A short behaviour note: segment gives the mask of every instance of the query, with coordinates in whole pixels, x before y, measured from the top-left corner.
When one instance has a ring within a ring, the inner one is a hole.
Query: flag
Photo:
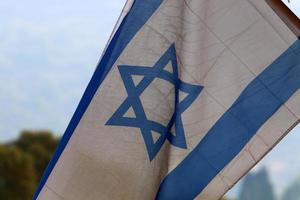
[[[100,200],[118,200],[122,199],[139,200],[187,200],[191,199],[210,200],[219,199],[227,191],[268,152],[295,126],[299,123],[300,113],[300,42],[295,34],[267,3],[261,0],[136,0],[129,1],[118,25],[66,131],[41,181],[34,198],[42,200]]]

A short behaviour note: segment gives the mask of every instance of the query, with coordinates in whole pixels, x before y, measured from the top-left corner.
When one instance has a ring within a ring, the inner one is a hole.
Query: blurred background
[[[81,1],[77,0],[46,0],[42,1],[34,0],[12,0],[8,1],[0,1],[0,149],[0,200],[25,200],[30,199],[46,166],[78,103],[89,81],[124,4],[125,0],[104,1],[90,0]],[[244,178],[225,196],[229,199],[244,200],[300,200],[300,194],[300,127],[298,126]],[[290,7],[300,14],[300,0],[291,0]]]

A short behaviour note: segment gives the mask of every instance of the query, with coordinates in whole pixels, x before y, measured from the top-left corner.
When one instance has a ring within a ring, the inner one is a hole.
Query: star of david
[[[152,67],[120,65],[118,68],[125,87],[128,94],[128,96],[107,122],[106,125],[121,126],[132,127],[139,128],[143,137],[150,161],[154,159],[167,139],[170,143],[170,144],[183,149],[187,149],[185,134],[181,115],[194,101],[198,96],[202,90],[203,86],[186,83],[180,80],[178,74],[178,68],[175,45],[173,43],[166,52],[162,56]],[[151,120],[147,118],[140,96],[145,90],[156,78],[164,80],[171,84],[175,87],[174,102],[174,110],[167,125],[163,125],[162,123]],[[142,76],[143,78],[137,85],[134,81],[133,76]],[[126,114],[129,110],[133,110],[135,116],[126,116]],[[180,91],[186,94],[182,100],[179,96]],[[170,62],[172,66],[172,70],[167,70],[166,67]],[[158,133],[160,137],[155,139],[153,136],[153,132]]]

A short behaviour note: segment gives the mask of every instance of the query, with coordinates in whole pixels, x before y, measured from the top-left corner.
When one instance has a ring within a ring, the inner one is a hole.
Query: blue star
[[[188,84],[180,80],[178,76],[178,69],[175,44],[172,44],[169,48],[154,65],[153,67],[133,66],[122,65],[118,66],[119,71],[127,92],[128,96],[107,122],[106,125],[123,126],[139,128],[143,137],[150,161],[153,160],[167,139],[172,145],[183,149],[187,149],[187,147],[181,115],[194,101],[198,97],[204,86]],[[168,124],[165,126],[158,122],[147,119],[140,97],[147,87],[152,83],[155,78],[162,79],[172,84],[175,89],[175,104],[173,114],[170,119]],[[135,85],[133,78],[134,75],[144,76],[143,78],[139,83]],[[126,114],[131,108],[134,111],[135,117],[127,117]],[[185,99],[179,101],[179,91],[186,93]],[[152,136],[152,131],[160,134],[160,137],[156,141]],[[171,62],[172,66],[172,72],[166,70],[166,65]],[[176,134],[172,134],[171,130],[174,125]]]

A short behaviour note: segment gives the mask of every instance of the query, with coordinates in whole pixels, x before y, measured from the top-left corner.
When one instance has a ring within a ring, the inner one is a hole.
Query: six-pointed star
[[[198,97],[204,86],[188,84],[180,80],[178,76],[178,69],[175,44],[172,44],[169,48],[154,65],[153,67],[135,66],[130,66],[124,65],[118,66],[119,71],[125,86],[128,96],[108,121],[106,125],[134,127],[139,128],[143,137],[150,161],[153,160],[167,139],[172,145],[181,148],[186,149],[187,147],[181,115],[194,101]],[[147,119],[140,97],[147,87],[152,83],[155,78],[162,79],[172,84],[175,89],[174,99],[175,103],[174,109],[168,124],[165,126],[158,122]],[[143,78],[139,83],[135,85],[133,78],[136,75],[143,76]],[[132,108],[136,117],[128,117],[124,115]],[[152,136],[152,130],[161,135],[156,141]],[[179,98],[179,92],[187,93],[184,99],[180,101]],[[172,66],[172,72],[166,70],[166,65],[171,62]],[[171,134],[171,129],[175,124],[175,134]]]

